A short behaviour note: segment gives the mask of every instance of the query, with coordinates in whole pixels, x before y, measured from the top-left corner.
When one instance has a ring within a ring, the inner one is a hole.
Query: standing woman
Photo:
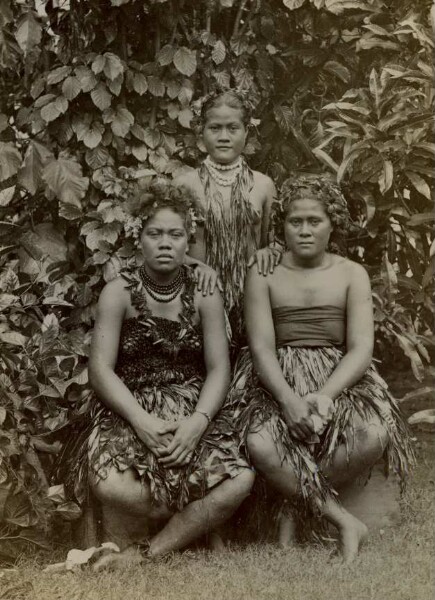
[[[363,267],[334,252],[341,248],[351,223],[345,200],[337,185],[323,176],[302,176],[284,183],[279,202],[274,205],[273,216],[275,231],[285,244],[286,250],[274,273],[265,278],[252,270],[248,273],[245,296],[246,324],[252,360],[245,355],[234,378],[233,391],[243,409],[240,420],[250,458],[263,477],[293,505],[293,512],[322,516],[337,527],[344,561],[349,562],[354,559],[367,534],[367,527],[339,504],[335,490],[359,476],[367,476],[372,466],[382,455],[403,481],[412,457],[409,439],[397,406],[372,363],[374,329],[369,278]]]
[[[239,455],[231,423],[220,409],[226,394],[230,373],[223,309],[220,293],[204,296],[198,292],[191,269],[184,264],[195,203],[189,190],[166,184],[157,184],[130,203],[131,222],[137,229],[145,263],[140,267],[124,271],[118,278],[108,283],[101,293],[92,342],[89,368],[91,385],[99,398],[93,414],[92,430],[88,443],[88,478],[93,492],[103,505],[123,516],[108,524],[122,544],[126,540],[142,542],[147,538],[147,555],[153,556],[165,554],[183,547],[227,519],[249,493],[253,476],[246,463]],[[132,545],[118,556],[103,557],[96,567],[105,567],[108,563],[141,558]]]
[[[219,277],[222,285],[224,304],[232,330],[233,347],[237,350],[243,342],[242,312],[244,283],[247,267],[257,262],[257,272],[265,274],[273,269],[280,259],[280,251],[268,247],[268,238],[270,210],[275,194],[275,188],[271,178],[250,168],[242,154],[244,149],[251,120],[251,106],[243,93],[233,90],[229,90],[222,93],[213,93],[198,101],[195,106],[201,139],[207,151],[208,155],[199,168],[176,179],[175,185],[185,185],[197,195],[204,211],[204,220],[198,223],[196,243],[189,247],[189,261],[193,263],[202,262],[197,268],[198,286],[205,293],[212,292],[216,284],[216,273]]]

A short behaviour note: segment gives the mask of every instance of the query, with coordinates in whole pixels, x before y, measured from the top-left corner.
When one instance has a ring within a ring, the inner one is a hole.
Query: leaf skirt
[[[384,460],[387,473],[392,471],[397,474],[403,487],[414,458],[408,430],[401,416],[398,405],[388,390],[387,385],[372,364],[361,379],[351,387],[344,390],[334,401],[334,414],[326,429],[315,444],[305,444],[292,437],[284,420],[279,406],[267,390],[263,388],[254,369],[249,351],[246,347],[240,354],[233,379],[229,398],[229,402],[236,417],[238,430],[241,437],[241,445],[247,454],[246,438],[250,432],[256,432],[265,427],[272,437],[282,463],[290,464],[298,480],[299,492],[306,509],[313,506],[312,500],[316,498],[324,500],[329,494],[336,494],[323,475],[320,466],[329,463],[339,445],[345,444],[349,457],[355,442],[355,421],[376,422],[384,427],[388,435],[388,441],[384,450]],[[301,397],[321,389],[344,355],[343,349],[336,347],[299,347],[285,346],[277,349],[277,357],[286,380],[292,390]]]
[[[81,468],[80,482],[76,481],[75,492],[76,497],[84,496],[77,488],[83,488],[86,477],[90,475],[96,481],[107,478],[110,470],[114,468],[120,473],[133,468],[142,481],[149,484],[153,501],[157,505],[165,505],[172,511],[180,510],[191,501],[204,497],[211,489],[225,480],[237,476],[244,468],[249,468],[247,462],[240,454],[232,420],[225,410],[221,410],[213,420],[200,440],[188,465],[178,468],[165,468],[158,463],[155,457],[137,436],[129,424],[121,417],[111,411],[100,402],[96,401],[91,419],[92,425],[88,432],[86,444],[80,444],[87,452],[87,473]],[[161,385],[157,387],[143,387],[134,391],[137,401],[147,412],[160,419],[173,421],[189,417],[195,410],[203,381],[199,378],[193,378],[182,385],[176,384]]]

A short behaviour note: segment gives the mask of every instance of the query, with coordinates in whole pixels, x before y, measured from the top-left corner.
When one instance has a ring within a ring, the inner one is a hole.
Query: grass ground
[[[286,550],[281,549],[272,544],[242,547],[233,547],[223,554],[213,554],[206,551],[187,552],[176,555],[165,562],[155,563],[114,573],[94,574],[87,569],[79,573],[42,574],[42,566],[57,559],[52,557],[24,558],[16,569],[0,572],[0,600],[241,600],[379,600],[433,600],[435,596],[435,571],[433,558],[435,553],[435,531],[433,515],[435,480],[434,464],[435,434],[417,430],[418,465],[402,504],[402,519],[399,525],[374,532],[355,563],[346,568],[333,553],[333,546],[301,546]],[[408,412],[428,407],[428,398],[406,407]]]

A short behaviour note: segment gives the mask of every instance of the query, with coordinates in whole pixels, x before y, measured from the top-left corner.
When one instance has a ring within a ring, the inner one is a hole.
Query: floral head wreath
[[[168,182],[160,182],[152,184],[143,190],[139,191],[122,205],[126,217],[124,224],[124,228],[125,236],[133,241],[137,247],[140,243],[140,236],[147,221],[151,218],[160,210],[166,208],[170,209],[184,217],[187,233],[190,241],[194,236],[196,231],[197,223],[201,216],[201,210],[197,199],[193,192],[188,188],[184,186],[175,186]]]
[[[199,129],[204,125],[207,111],[213,107],[216,100],[227,94],[233,97],[239,104],[244,113],[244,121],[246,126],[257,126],[261,121],[252,117],[255,107],[254,103],[252,100],[252,93],[247,90],[229,88],[224,90],[211,92],[195,100],[191,105],[191,109],[194,115],[193,126]]]
[[[284,222],[292,203],[297,200],[306,199],[315,199],[322,204],[331,222],[333,229],[328,248],[333,253],[346,255],[346,240],[350,232],[358,230],[352,220],[348,208],[347,203],[339,186],[326,175],[299,175],[288,179],[284,182],[278,195],[278,200],[272,204],[271,220],[274,236],[281,244],[285,245],[284,230]]]

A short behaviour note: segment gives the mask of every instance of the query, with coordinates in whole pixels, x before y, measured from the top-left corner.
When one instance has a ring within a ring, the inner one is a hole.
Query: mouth
[[[230,150],[231,148],[232,147],[224,146],[217,146],[215,147],[219,150]]]
[[[163,255],[159,255],[155,258],[158,260],[172,260],[173,257],[170,255],[165,255],[161,254]]]

